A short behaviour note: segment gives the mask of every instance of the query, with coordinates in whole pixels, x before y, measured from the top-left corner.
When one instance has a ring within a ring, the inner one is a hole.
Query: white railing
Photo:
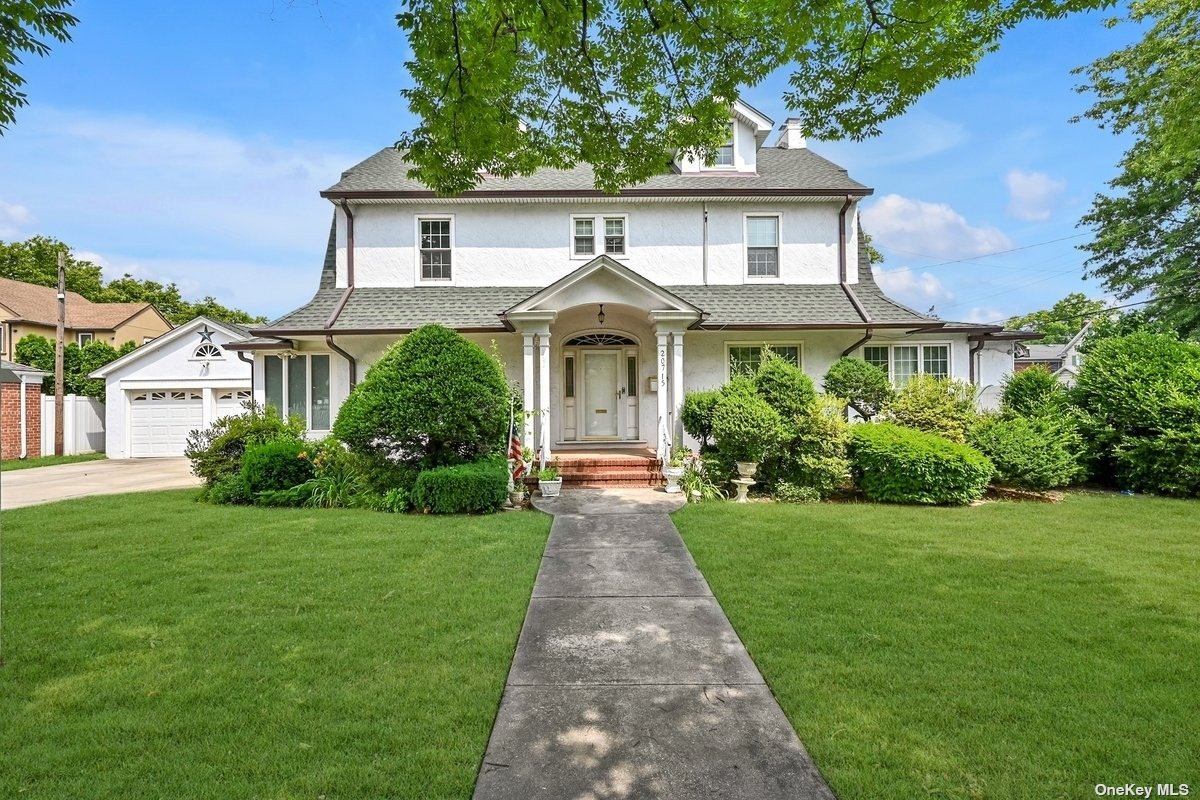
[[[105,451],[105,406],[99,399],[67,394],[64,398],[64,455],[71,455]],[[55,432],[54,396],[42,396],[41,451],[43,455],[54,454]]]

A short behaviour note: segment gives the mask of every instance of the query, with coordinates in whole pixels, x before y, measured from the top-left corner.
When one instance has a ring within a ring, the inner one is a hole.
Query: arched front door
[[[563,427],[564,441],[636,440],[638,436],[638,411],[639,385],[638,344],[631,336],[612,332],[579,334],[563,344]]]

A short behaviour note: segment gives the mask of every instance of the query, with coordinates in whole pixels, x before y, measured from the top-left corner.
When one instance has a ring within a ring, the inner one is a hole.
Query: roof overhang
[[[524,202],[632,201],[647,202],[658,200],[688,199],[696,201],[731,202],[755,200],[844,201],[847,195],[860,198],[872,195],[874,189],[790,188],[766,188],[762,189],[697,187],[693,189],[672,189],[628,188],[614,194],[589,189],[567,190],[469,190],[453,197],[439,194],[429,190],[411,190],[401,191],[377,190],[321,191],[321,196],[332,201],[349,200],[364,202],[428,201],[449,202],[519,201]]]
[[[763,113],[741,100],[736,100],[732,105],[732,112],[735,117],[754,128],[756,142],[761,148],[774,125],[773,121]]]

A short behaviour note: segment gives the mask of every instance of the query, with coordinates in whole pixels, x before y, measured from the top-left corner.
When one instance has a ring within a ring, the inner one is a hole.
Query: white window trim
[[[81,347],[88,343],[96,340],[96,336],[94,331],[76,331],[76,343]],[[88,337],[87,342],[83,341],[84,336]]]
[[[898,346],[903,347],[918,347],[917,366],[917,375],[925,374],[924,355],[922,348],[943,346],[947,347],[947,378],[956,380],[958,377],[955,370],[954,359],[954,342],[947,340],[937,340],[933,341],[919,340],[921,341],[897,342],[867,342],[858,351],[858,357],[865,361],[865,349],[869,347],[886,347],[888,351],[888,373],[889,383],[896,388],[895,377],[895,363],[894,348]]]
[[[768,347],[772,348],[783,347],[798,347],[799,370],[804,371],[805,353],[804,340],[784,340],[780,339],[766,340],[761,340],[737,341],[725,341],[724,346],[724,363],[725,381],[729,382],[732,378],[730,350],[735,347]]]
[[[414,214],[414,285],[429,285],[456,286],[460,266],[457,253],[455,215],[443,213]],[[441,221],[448,220],[450,227],[451,278],[447,279],[426,279],[422,277],[421,242],[421,221]]]
[[[265,359],[272,356],[280,358],[283,366],[281,373],[281,405],[280,414],[285,418],[289,417],[289,385],[290,371],[294,362],[301,359],[304,363],[305,381],[305,430],[312,433],[328,434],[334,421],[333,393],[334,383],[334,361],[330,352],[308,352],[293,355],[267,354],[264,358],[263,376],[264,406],[267,401]],[[312,395],[311,356],[329,356],[329,386],[330,428],[316,429],[311,427],[313,410]]]
[[[730,125],[731,132],[730,141],[732,145],[732,163],[727,165],[712,164],[704,163],[701,166],[701,171],[708,172],[736,172],[739,168],[738,160],[739,150],[739,135],[738,131],[740,127],[736,121],[731,120]]]
[[[783,236],[782,213],[775,211],[765,211],[761,212],[743,212],[743,250],[741,264],[742,277],[745,283],[762,283],[771,284],[783,282]],[[748,222],[750,218],[759,218],[761,217],[775,217],[777,222],[777,276],[750,276],[749,271],[748,254],[750,247],[748,241]]]
[[[603,255],[618,261],[628,260],[632,249],[630,235],[630,227],[629,214],[624,212],[610,213],[598,213],[575,213],[570,215],[569,222],[569,234],[567,248],[569,259],[577,261],[590,261]],[[605,253],[604,241],[605,219],[623,219],[625,244],[624,253],[620,254],[609,254]],[[579,219],[589,219],[593,221],[593,245],[594,249],[591,254],[576,254],[574,245],[575,235],[575,221]]]

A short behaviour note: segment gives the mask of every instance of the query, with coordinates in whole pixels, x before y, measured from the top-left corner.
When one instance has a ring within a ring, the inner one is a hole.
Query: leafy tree
[[[1200,116],[1200,6],[1174,0],[1136,0],[1130,5],[1129,20],[1149,27],[1141,40],[1079,70],[1087,77],[1079,91],[1094,93],[1099,99],[1084,115],[1117,134],[1133,133],[1133,142],[1120,161],[1120,173],[1108,183],[1110,192],[1097,195],[1081,223],[1094,229],[1094,239],[1081,247],[1090,253],[1086,266],[1090,274],[1103,279],[1106,287],[1124,300],[1149,291],[1153,300],[1146,306],[1150,316],[1166,321],[1183,337],[1200,331],[1200,127],[1195,123]]]
[[[67,344],[64,349],[64,391],[68,394],[75,394],[105,399],[105,382],[101,379],[89,379],[88,374],[136,348],[135,342],[126,342],[117,350],[105,342],[94,340],[81,347],[75,343]],[[43,381],[43,392],[48,395],[54,394],[55,346],[51,339],[31,333],[18,341],[14,350],[14,357],[17,362],[50,373]]]
[[[894,399],[895,393],[887,374],[879,367],[857,358],[843,357],[831,365],[824,378],[824,388],[827,393],[843,399],[861,416],[868,421],[875,416],[889,403]]]
[[[728,136],[728,104],[743,87],[757,85],[773,72],[790,65],[793,71],[783,100],[806,120],[809,135],[828,139],[877,135],[881,122],[899,115],[942,80],[969,75],[982,55],[996,48],[1004,33],[1022,20],[1050,18],[1103,5],[1103,0],[956,0],[935,4],[904,0],[850,0],[805,6],[761,0],[645,0],[641,4],[602,0],[578,3],[514,3],[497,0],[407,0],[397,19],[413,52],[406,64],[414,85],[402,91],[420,124],[398,142],[415,166],[412,175],[438,191],[453,194],[475,187],[482,171],[505,177],[585,162],[593,166],[597,186],[610,192],[663,172],[673,151],[690,147],[709,157]]]
[[[24,241],[0,242],[0,277],[46,286],[57,286],[57,259],[60,252],[65,255],[66,288],[94,302],[124,302],[151,303],[174,324],[182,324],[202,314],[216,320],[241,324],[264,322],[264,318],[251,315],[244,311],[223,306],[212,297],[206,297],[197,302],[185,300],[176,284],[137,279],[128,274],[104,284],[101,267],[89,261],[76,259],[69,245],[51,237],[34,236]]]
[[[1089,320],[1108,318],[1112,313],[1106,313],[1107,306],[1103,300],[1092,300],[1082,293],[1075,292],[1068,295],[1048,308],[1010,319],[1006,324],[1007,328],[1035,332],[1043,334],[1042,343],[1066,343],[1077,334]]]
[[[0,6],[0,134],[14,123],[16,108],[27,105],[28,100],[21,88],[26,82],[13,68],[22,63],[20,54],[25,53],[43,57],[50,53],[49,38],[65,43],[71,40],[70,29],[79,21],[64,10],[71,5],[71,0],[5,0]]]
[[[868,262],[872,265],[882,264],[885,259],[883,255],[874,244],[871,235],[865,232],[860,230],[860,235],[863,245],[867,251]]]

